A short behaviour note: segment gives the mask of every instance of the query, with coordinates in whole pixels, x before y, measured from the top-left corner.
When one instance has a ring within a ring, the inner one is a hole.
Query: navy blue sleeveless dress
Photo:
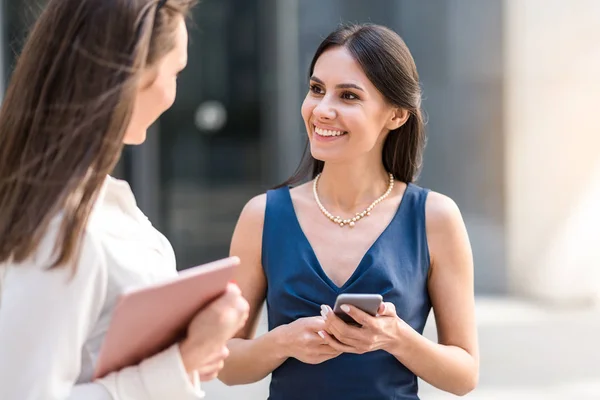
[[[380,293],[386,301],[395,304],[398,315],[418,332],[422,333],[431,308],[427,287],[427,281],[430,262],[425,229],[425,202],[428,190],[409,184],[393,219],[367,252],[352,275],[342,287],[336,286],[324,272],[297,219],[288,187],[267,192],[267,202],[263,232],[262,261],[267,281],[267,301],[269,330],[304,317],[319,316],[321,303],[333,306],[338,293]],[[417,377],[393,356],[385,351],[376,351],[360,355],[346,353],[317,365],[305,364],[291,357],[272,373],[269,400],[369,400],[380,399],[403,400],[419,400]]]

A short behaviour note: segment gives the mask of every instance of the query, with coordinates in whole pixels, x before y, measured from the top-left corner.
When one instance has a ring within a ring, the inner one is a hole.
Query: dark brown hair
[[[359,64],[369,79],[391,105],[407,110],[409,114],[408,120],[399,128],[389,133],[383,146],[382,159],[386,171],[393,174],[395,179],[408,183],[417,179],[422,163],[422,157],[426,139],[421,108],[421,90],[416,66],[408,48],[402,39],[394,32],[386,27],[370,24],[354,24],[341,26],[324,39],[316,51],[309,68],[309,78],[312,76],[316,62],[325,51],[335,47],[345,47]],[[312,157],[308,142],[300,164],[293,176],[280,186],[297,184],[308,178],[314,179],[323,169],[325,163]]]
[[[50,0],[31,31],[16,65],[0,111],[0,262],[23,262],[36,250],[50,222],[58,213],[62,213],[62,223],[56,244],[57,257],[49,267],[64,265],[75,257],[90,213],[107,174],[113,169],[121,154],[124,136],[130,121],[141,73],[174,48],[176,28],[181,16],[186,16],[195,0]]]

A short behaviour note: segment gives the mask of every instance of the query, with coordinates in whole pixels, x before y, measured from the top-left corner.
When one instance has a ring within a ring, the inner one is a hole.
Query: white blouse
[[[52,250],[60,228],[61,216],[57,216],[51,223],[36,253],[28,261],[18,265],[0,264],[0,400],[52,399],[119,400],[199,399],[205,397],[199,387],[192,385],[184,368],[177,344],[133,367],[129,367],[92,382],[91,380],[101,344],[108,327],[112,312],[119,295],[127,288],[151,284],[177,275],[174,251],[167,239],[155,229],[137,206],[132,192],[126,182],[107,177],[98,200],[93,209],[83,239],[74,277],[70,266],[48,269],[52,259]]]

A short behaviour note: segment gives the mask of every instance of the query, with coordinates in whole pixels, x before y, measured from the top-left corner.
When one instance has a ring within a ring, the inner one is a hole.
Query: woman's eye
[[[310,91],[314,93],[315,94],[322,94],[323,92],[321,88],[319,86],[315,85],[310,85]]]
[[[351,92],[345,92],[342,94],[342,98],[345,100],[358,100],[359,98],[358,96]]]

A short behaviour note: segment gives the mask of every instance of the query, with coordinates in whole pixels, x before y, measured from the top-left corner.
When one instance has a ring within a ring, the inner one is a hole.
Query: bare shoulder
[[[308,182],[300,185],[290,189],[290,194],[294,202],[301,203],[308,201],[312,201],[313,197],[313,180]]]
[[[238,222],[238,228],[242,227],[250,229],[258,229],[262,230],[266,208],[267,196],[265,192],[252,198],[246,203],[240,215]]]
[[[262,244],[262,236],[267,199],[266,192],[262,194],[254,197],[247,202],[242,211],[237,222],[231,242],[230,254],[246,258],[258,258]]]
[[[425,209],[427,225],[427,230],[443,230],[463,224],[461,213],[458,206],[454,200],[447,196],[437,192],[431,191],[427,197]]]
[[[449,197],[436,192],[430,192],[426,202],[426,226],[427,238],[432,264],[442,265],[449,265],[453,268],[447,268],[450,270],[457,268],[464,268],[469,269],[472,267],[470,243],[465,225],[460,211],[455,201]]]

